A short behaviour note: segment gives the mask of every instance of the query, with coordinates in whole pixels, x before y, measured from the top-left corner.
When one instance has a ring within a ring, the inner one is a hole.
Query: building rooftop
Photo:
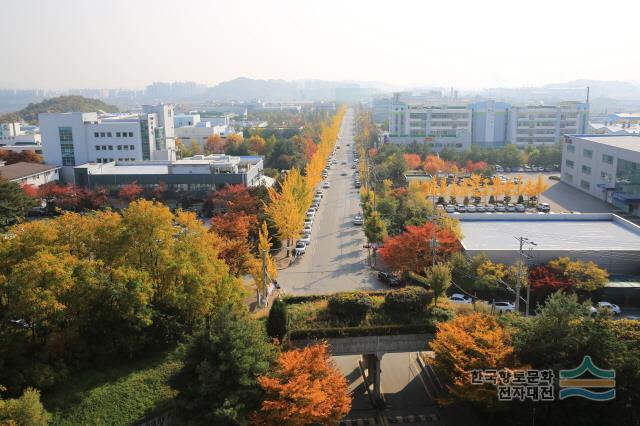
[[[640,227],[610,213],[592,214],[560,214],[528,215],[520,213],[510,214],[476,214],[456,215],[460,220],[463,237],[462,244],[466,250],[480,251],[519,250],[519,243],[516,237],[525,237],[536,243],[534,250],[573,251],[640,251]]]
[[[572,135],[572,137],[583,140],[601,144],[617,148],[640,152],[640,135]]]
[[[54,165],[24,162],[19,162],[10,165],[0,166],[0,176],[9,181],[23,178],[51,170],[59,169],[60,167]]]

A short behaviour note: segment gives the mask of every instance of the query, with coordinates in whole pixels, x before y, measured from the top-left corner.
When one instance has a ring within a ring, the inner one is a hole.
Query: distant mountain
[[[214,100],[253,100],[257,99],[266,100],[288,100],[301,99],[303,95],[300,89],[293,83],[282,80],[259,80],[242,77],[221,83],[209,89],[205,95]]]
[[[562,90],[563,89],[578,89],[590,87],[590,92],[592,97],[606,97],[618,99],[633,98],[640,99],[640,87],[631,83],[622,81],[608,81],[596,80],[580,79],[562,83],[556,83],[543,86],[543,88],[548,89]]]
[[[61,96],[53,98],[46,99],[38,103],[30,103],[23,109],[16,112],[0,115],[0,122],[23,122],[33,123],[37,122],[38,114],[46,112],[58,113],[71,112],[92,112],[100,110],[107,112],[118,112],[118,107],[107,104],[100,100],[87,98],[80,96]]]
[[[381,88],[382,83],[372,82],[339,81],[309,80],[286,81],[282,80],[264,80],[241,77],[221,83],[209,89],[206,93],[206,98],[218,101],[225,101],[234,100],[239,101],[258,100],[276,101],[299,100],[320,100],[331,101],[335,100],[335,88],[357,87],[370,88]]]

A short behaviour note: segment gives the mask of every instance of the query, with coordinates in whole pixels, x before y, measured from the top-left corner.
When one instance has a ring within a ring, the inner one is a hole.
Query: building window
[[[121,132],[116,132],[116,137],[119,137],[117,138],[121,137]]]
[[[583,180],[581,180],[580,185],[581,188],[587,190],[591,189],[590,188],[590,184],[589,181]]]
[[[112,137],[112,133],[111,132],[107,132],[107,137]]]
[[[574,153],[575,151],[575,146],[573,145],[567,145],[567,152]]]
[[[122,137],[127,137],[127,132],[122,132]]]
[[[587,175],[591,175],[591,167],[584,165],[582,165],[581,169],[582,173]]]
[[[62,157],[62,165],[65,166],[75,166],[75,159],[72,157]]]
[[[94,137],[97,138],[99,137],[99,133],[98,132],[94,132]]]
[[[130,148],[128,149],[133,150],[135,149],[134,145],[130,145]]]
[[[130,132],[128,133],[129,137],[133,137],[133,132]]]
[[[593,151],[588,149],[584,149],[583,152],[583,157],[591,159],[593,156]]]
[[[117,148],[117,150],[122,150],[122,145],[118,145]]]
[[[96,150],[99,151],[100,150],[100,146],[98,146],[100,145],[96,146]]]
[[[602,160],[604,163],[612,165],[614,160],[614,157],[610,155],[604,154],[602,156]]]
[[[108,150],[113,150],[113,145],[109,145],[108,148]]]
[[[64,142],[73,142],[72,128],[70,127],[59,127],[59,139],[61,143]]]
[[[571,160],[567,160],[569,159],[565,160],[565,165],[570,168],[574,168],[574,162]]]
[[[100,132],[100,137],[106,137],[105,132]]]

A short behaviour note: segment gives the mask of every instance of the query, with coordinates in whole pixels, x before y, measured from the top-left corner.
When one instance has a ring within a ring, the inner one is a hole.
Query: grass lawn
[[[43,396],[43,402],[47,410],[53,414],[52,425],[128,425],[139,420],[153,411],[169,407],[177,392],[168,385],[169,378],[181,368],[182,363],[174,350],[142,360],[117,366],[78,372],[55,391]]]

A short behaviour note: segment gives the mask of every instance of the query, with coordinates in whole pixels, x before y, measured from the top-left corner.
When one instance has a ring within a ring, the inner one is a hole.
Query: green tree
[[[281,299],[276,299],[273,303],[270,309],[266,325],[267,333],[270,337],[275,338],[282,342],[287,332],[288,324],[288,319],[287,306]]]
[[[386,225],[377,211],[373,211],[365,220],[364,225],[364,232],[368,242],[371,243],[377,244],[383,241],[387,236],[387,232]],[[373,256],[374,266],[376,263],[376,256],[377,248],[374,248],[373,252]]]
[[[439,263],[434,265],[427,270],[426,277],[428,284],[433,291],[434,295],[434,303],[437,305],[438,298],[444,294],[451,284],[452,279],[451,268],[448,263]]]
[[[187,348],[183,368],[174,380],[174,385],[180,392],[180,405],[189,418],[199,418],[203,424],[235,424],[241,421],[247,413],[259,407],[260,401],[260,390],[257,384],[257,377],[268,372],[277,355],[277,348],[270,343],[262,325],[249,317],[247,310],[225,304],[216,311],[205,328],[194,336]]]
[[[20,185],[14,182],[10,182],[0,177],[0,229],[12,224],[24,217],[30,208],[36,205],[35,199],[25,194]]]
[[[24,392],[22,396],[16,399],[0,400],[0,424],[8,426],[45,426],[49,423],[50,415],[44,408],[40,400],[40,392],[32,388],[27,388]],[[0,386],[0,392],[4,389]]]

